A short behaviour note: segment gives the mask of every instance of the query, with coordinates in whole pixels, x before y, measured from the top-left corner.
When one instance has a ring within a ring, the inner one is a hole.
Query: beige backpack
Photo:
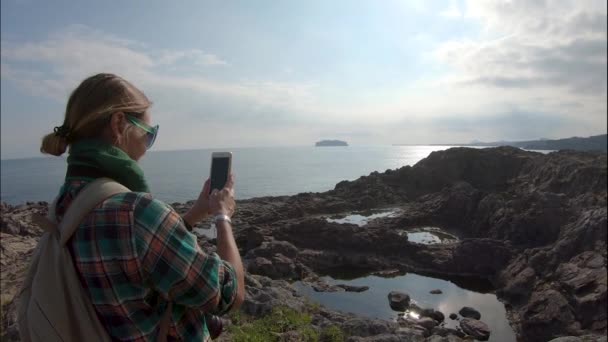
[[[70,253],[66,244],[87,214],[99,204],[113,195],[130,191],[129,189],[110,179],[100,178],[85,187],[76,197],[68,209],[62,221],[57,225],[55,214],[55,201],[50,208],[47,218],[37,217],[36,222],[46,230],[36,248],[25,280],[21,289],[18,313],[18,323],[21,340],[25,342],[53,341],[111,341],[111,338],[99,320],[88,295],[81,285]],[[170,302],[161,322],[159,340],[166,341],[172,307]]]

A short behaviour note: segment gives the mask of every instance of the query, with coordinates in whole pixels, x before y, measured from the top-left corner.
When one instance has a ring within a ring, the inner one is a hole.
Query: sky
[[[489,141],[584,136],[607,133],[607,10],[605,1],[501,0],[457,1],[398,0],[366,1],[349,0],[315,1],[69,1],[1,0],[1,159],[39,156],[40,138],[62,123],[69,93],[86,77],[101,72],[115,73],[136,85],[153,101],[151,120],[161,128],[153,150],[310,145],[321,139],[342,139],[354,145],[467,143],[473,140]]]

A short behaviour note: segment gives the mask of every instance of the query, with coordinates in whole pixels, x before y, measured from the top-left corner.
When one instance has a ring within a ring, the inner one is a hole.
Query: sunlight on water
[[[370,146],[324,147],[303,146],[298,147],[238,148],[229,149],[233,154],[233,171],[236,176],[236,195],[238,199],[265,196],[292,195],[302,192],[320,192],[333,189],[337,183],[343,180],[354,180],[375,171],[383,172],[388,169],[394,169],[409,165],[413,165],[433,151],[447,149],[447,146]],[[211,153],[217,150],[205,150],[175,151],[149,151],[140,162],[153,194],[158,198],[169,203],[188,201],[197,198],[203,184],[209,173]],[[27,201],[51,201],[58,192],[66,173],[66,157],[58,158],[38,158],[7,160],[1,160],[1,199],[12,204],[23,203]]]
[[[452,313],[457,313],[464,306],[473,307],[481,313],[481,320],[489,326],[492,332],[490,341],[508,342],[515,341],[515,335],[507,320],[505,307],[493,293],[481,293],[460,287],[450,281],[409,273],[405,275],[392,278],[384,278],[376,276],[369,276],[348,280],[339,280],[326,276],[321,279],[330,284],[343,284],[355,286],[369,286],[369,290],[360,293],[350,292],[336,292],[328,293],[316,292],[310,287],[299,282],[293,284],[299,292],[313,301],[324,305],[335,310],[350,312],[367,317],[395,320],[399,314],[406,314],[410,317],[418,319],[416,311],[408,311],[404,313],[399,313],[391,309],[387,297],[390,291],[401,291],[410,295],[412,302],[421,308],[432,308],[442,312],[445,316],[445,326],[455,328],[459,324],[458,320],[451,320],[448,316]],[[440,289],[443,294],[429,294],[432,289]]]
[[[329,222],[343,224],[355,224],[361,226],[365,226],[371,221],[375,219],[389,217],[397,217],[399,210],[374,210],[366,212],[360,212],[356,214],[344,215],[336,215],[325,219]]]
[[[457,241],[458,239],[457,237],[448,233],[437,227],[422,227],[409,230],[404,232],[408,237],[408,241],[415,243],[424,244],[451,243]]]

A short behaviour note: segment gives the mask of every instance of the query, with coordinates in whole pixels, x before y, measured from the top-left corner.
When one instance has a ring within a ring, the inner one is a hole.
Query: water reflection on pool
[[[390,309],[388,301],[388,293],[394,290],[401,291],[409,294],[413,302],[422,308],[433,308],[442,312],[446,316],[445,326],[454,328],[459,325],[457,320],[452,320],[447,317],[452,313],[457,313],[463,306],[469,306],[478,310],[481,314],[481,321],[485,322],[491,329],[490,341],[516,341],[515,335],[506,318],[506,311],[503,304],[491,293],[480,293],[461,288],[449,281],[409,273],[405,275],[392,278],[384,278],[376,276],[368,276],[351,280],[336,280],[328,276],[322,278],[329,284],[342,284],[358,286],[369,286],[369,290],[360,293],[348,292],[342,292],[324,293],[316,292],[310,287],[299,282],[293,284],[301,293],[312,300],[333,309],[358,314],[363,316],[393,320],[398,317],[398,313]],[[432,289],[440,289],[443,294],[429,294]]]
[[[378,218],[395,217],[398,213],[397,209],[377,209],[372,210],[357,212],[347,215],[335,215],[325,219],[329,222],[344,224],[355,224],[360,226],[364,226],[371,221]]]
[[[415,243],[424,244],[453,243],[459,239],[457,237],[446,232],[437,227],[422,227],[409,230],[405,232],[408,237],[408,241]]]

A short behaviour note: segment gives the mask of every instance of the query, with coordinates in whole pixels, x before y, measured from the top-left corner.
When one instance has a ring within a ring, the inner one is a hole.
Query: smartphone
[[[231,172],[232,152],[213,152],[212,155],[210,175],[211,184],[210,187],[210,193],[215,189],[219,190],[223,189],[226,183]]]

